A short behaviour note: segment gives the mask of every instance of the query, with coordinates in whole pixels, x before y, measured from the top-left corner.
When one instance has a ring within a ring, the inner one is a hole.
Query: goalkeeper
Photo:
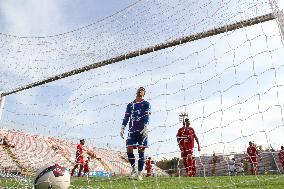
[[[134,177],[136,173],[135,168],[135,157],[133,153],[133,149],[138,149],[139,158],[138,163],[138,180],[143,180],[142,176],[142,172],[144,165],[144,151],[148,146],[148,142],[147,140],[148,136],[148,132],[147,127],[149,122],[150,108],[150,103],[144,100],[143,98],[145,94],[145,88],[141,87],[136,91],[136,99],[132,102],[128,104],[126,110],[124,118],[122,124],[120,135],[124,140],[124,132],[127,124],[129,124],[128,136],[126,142],[128,159],[131,165],[132,169],[130,174],[130,178]]]

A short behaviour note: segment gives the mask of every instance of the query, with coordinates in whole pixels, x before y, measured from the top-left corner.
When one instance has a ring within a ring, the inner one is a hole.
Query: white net
[[[197,176],[204,177],[203,184],[209,186],[212,181],[207,176],[232,175],[229,158],[235,157],[237,163],[246,157],[245,151],[249,141],[253,141],[260,147],[260,154],[263,158],[259,165],[259,174],[270,173],[281,174],[283,170],[276,152],[284,142],[282,136],[284,132],[283,121],[284,77],[283,57],[284,48],[281,42],[281,35],[276,19],[263,23],[158,51],[85,72],[63,79],[6,96],[1,122],[1,137],[7,136],[7,140],[14,148],[0,147],[2,173],[19,171],[26,175],[31,175],[40,167],[47,163],[59,163],[71,169],[74,164],[76,145],[81,138],[85,138],[88,146],[102,159],[93,160],[90,168],[93,175],[104,174],[108,175],[109,187],[125,187],[115,180],[129,174],[129,166],[125,152],[125,141],[120,138],[119,133],[126,106],[130,102],[135,98],[136,89],[141,86],[146,88],[145,99],[151,103],[152,111],[149,128],[149,147],[146,151],[146,156],[151,156],[156,162],[164,158],[169,159],[180,156],[176,138],[177,129],[181,127],[178,114],[187,112],[201,144],[201,153],[194,149],[194,154],[197,159]],[[87,65],[178,38],[206,31],[271,12],[270,3],[266,1],[207,1],[138,1],[124,10],[101,21],[68,33],[45,37],[24,38],[2,34],[0,37],[2,66],[0,72],[0,89],[6,93],[18,87]],[[155,169],[159,176],[178,175],[182,162],[165,170]],[[193,186],[179,177],[178,187]],[[156,177],[155,186],[163,185],[163,177]],[[238,181],[230,179],[227,186],[234,186]],[[250,174],[249,165],[243,166],[245,174]],[[217,162],[212,162],[212,153],[217,153]],[[91,186],[97,181],[89,180],[87,184]],[[257,177],[252,177],[259,183]]]

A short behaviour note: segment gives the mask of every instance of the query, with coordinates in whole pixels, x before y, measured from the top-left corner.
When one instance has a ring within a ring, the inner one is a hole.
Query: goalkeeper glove
[[[141,130],[140,134],[142,134],[143,138],[147,138],[148,136],[148,131],[147,126],[144,126],[144,128],[145,129]]]
[[[120,133],[121,138],[124,139],[124,135],[125,127],[127,126],[122,125]]]

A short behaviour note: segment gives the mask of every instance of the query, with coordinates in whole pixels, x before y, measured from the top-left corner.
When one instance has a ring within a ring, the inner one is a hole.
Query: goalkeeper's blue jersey
[[[136,102],[134,101],[128,104],[126,110],[122,125],[126,126],[129,121],[129,131],[130,133],[139,132],[144,129],[144,126],[149,124],[149,120],[150,110],[151,109],[150,104],[149,102],[143,100],[140,102]]]

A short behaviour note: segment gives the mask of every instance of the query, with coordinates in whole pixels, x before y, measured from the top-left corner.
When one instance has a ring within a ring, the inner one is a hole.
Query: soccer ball
[[[35,189],[68,189],[68,188],[70,185],[70,175],[68,171],[64,167],[57,164],[53,164],[55,165],[46,165],[41,168],[36,172],[34,186]]]

